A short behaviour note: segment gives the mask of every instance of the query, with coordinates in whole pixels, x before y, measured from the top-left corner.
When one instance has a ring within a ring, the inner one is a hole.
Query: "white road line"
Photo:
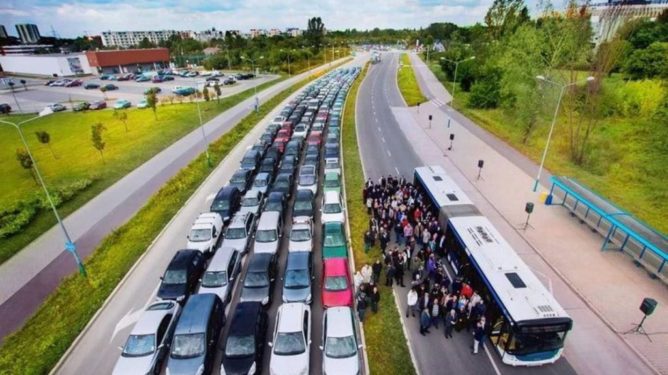
[[[487,347],[487,346],[484,342],[480,343],[482,344],[483,348],[493,367],[497,375],[501,375],[501,373],[498,367],[494,361],[492,356],[490,352]]]
[[[391,158],[391,154],[389,150],[386,150],[386,151],[389,157],[390,156]]]
[[[380,133],[381,129],[380,126],[377,126],[377,129]]]
[[[385,143],[386,143],[385,139],[383,138],[385,137],[381,137],[382,142]]]
[[[400,173],[397,167],[395,167],[395,170],[398,177],[400,174]]]

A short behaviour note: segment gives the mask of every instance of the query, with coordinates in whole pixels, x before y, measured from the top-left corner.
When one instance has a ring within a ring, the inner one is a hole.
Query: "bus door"
[[[504,316],[503,314],[499,314],[495,320],[493,321],[491,331],[489,335],[491,341],[496,349],[499,353],[502,359],[504,355],[511,340],[511,333],[512,331],[510,323]]]

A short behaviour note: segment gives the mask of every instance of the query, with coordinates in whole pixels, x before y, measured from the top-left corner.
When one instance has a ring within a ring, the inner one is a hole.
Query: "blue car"
[[[116,101],[114,105],[114,109],[122,109],[131,107],[131,102],[127,100],[123,99],[120,99]]]
[[[184,96],[186,96],[194,94],[196,90],[192,87],[176,86],[172,91],[175,95]]]

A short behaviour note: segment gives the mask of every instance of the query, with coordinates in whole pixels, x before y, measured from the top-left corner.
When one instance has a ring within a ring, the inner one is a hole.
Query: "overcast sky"
[[[246,31],[251,28],[276,28],[297,27],[305,29],[308,17],[320,16],[328,29],[356,28],[361,30],[378,28],[415,28],[424,27],[433,22],[451,22],[461,25],[469,25],[482,21],[487,10],[493,0],[266,0],[131,0],[83,0],[79,1],[61,0],[2,0],[0,7],[0,24],[4,25],[10,35],[16,35],[15,23],[36,23],[42,35],[52,36],[52,26],[60,37],[73,37],[86,34],[95,35],[103,31],[176,29],[199,31],[213,27],[219,30],[236,29]],[[538,0],[529,0],[530,4]]]

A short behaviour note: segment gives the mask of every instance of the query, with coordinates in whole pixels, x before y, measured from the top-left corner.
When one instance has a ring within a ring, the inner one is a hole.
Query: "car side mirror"
[[[364,345],[360,344],[358,345],[358,349],[363,349],[364,347]]]
[[[164,280],[164,277],[162,276],[160,276],[160,280]]]
[[[275,281],[275,278],[271,278],[270,281],[273,282]]]
[[[121,346],[116,347],[118,348],[119,351],[120,349],[121,353],[123,351],[123,347]]]
[[[190,236],[188,235],[187,234],[187,239],[190,240]]]
[[[325,349],[324,348],[321,344],[321,346],[319,346],[319,348],[321,351]]]
[[[200,279],[199,277],[198,282],[200,282],[201,284],[202,281],[201,277]]]
[[[272,342],[268,342],[267,344],[269,347],[273,347],[273,343]]]

